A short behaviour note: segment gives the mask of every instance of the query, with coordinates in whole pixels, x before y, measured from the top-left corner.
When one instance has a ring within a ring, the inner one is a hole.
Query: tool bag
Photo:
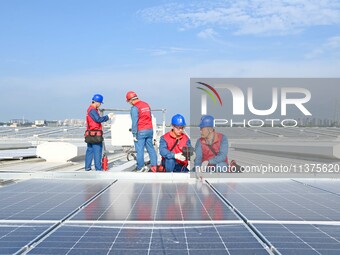
[[[86,130],[84,135],[86,144],[87,143],[94,144],[102,143],[104,139],[103,136],[103,131],[101,130]]]

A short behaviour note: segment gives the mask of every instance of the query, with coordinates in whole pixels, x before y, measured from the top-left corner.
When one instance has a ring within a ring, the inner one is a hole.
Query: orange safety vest
[[[90,105],[88,109],[87,110],[86,119],[87,125],[86,130],[102,130],[102,124],[94,121],[89,114],[89,112],[93,109],[97,111],[99,115],[99,110],[94,107],[95,106]]]
[[[206,140],[202,138],[200,138],[200,140],[202,148],[202,162],[209,160],[215,157],[216,156],[212,150],[210,149],[206,143]],[[215,133],[213,144],[211,145],[214,151],[218,154],[220,150],[222,140],[222,136],[224,136],[220,133]],[[225,161],[228,165],[228,157],[226,157]]]
[[[172,151],[174,154],[181,153],[183,152],[183,147],[187,146],[187,142],[189,139],[187,135],[186,134],[182,134],[182,136],[176,138],[176,137],[173,133],[173,131],[172,131],[165,133],[163,137],[164,139],[167,143],[167,148],[169,151],[172,147],[173,148]],[[183,165],[187,165],[188,164],[188,160],[182,161],[176,159],[176,162]],[[178,140],[178,141],[174,148],[173,147],[176,142],[177,138]],[[162,157],[162,160],[164,160],[164,157]]]

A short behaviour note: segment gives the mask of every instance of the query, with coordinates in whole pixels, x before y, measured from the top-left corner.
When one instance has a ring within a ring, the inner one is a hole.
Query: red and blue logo
[[[208,84],[201,82],[196,82],[199,84],[206,87],[207,88],[197,87],[196,88],[201,90],[203,91],[208,95],[209,95],[212,100],[213,100],[214,104],[218,104],[217,103],[216,97],[217,98],[221,106],[222,106],[222,101],[220,96],[216,90],[215,88]]]

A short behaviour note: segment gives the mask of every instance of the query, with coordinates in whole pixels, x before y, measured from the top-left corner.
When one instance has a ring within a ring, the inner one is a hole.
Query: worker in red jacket
[[[126,95],[126,101],[132,105],[130,113],[132,121],[132,126],[131,131],[133,136],[136,152],[137,167],[136,171],[141,171],[144,166],[144,149],[146,149],[149,155],[150,160],[151,170],[156,171],[157,165],[157,155],[153,145],[153,128],[151,112],[150,106],[147,103],[140,100],[135,92],[129,91]]]
[[[162,164],[165,168],[166,172],[188,172],[188,161],[183,154],[183,147],[191,147],[190,138],[183,132],[186,125],[184,117],[179,114],[175,114],[172,118],[171,122],[172,130],[163,135],[160,139],[159,151],[162,158]]]
[[[103,135],[101,122],[105,122],[114,117],[114,113],[110,113],[105,116],[100,116],[99,108],[103,102],[103,96],[99,94],[95,94],[92,98],[92,104],[88,107],[86,117],[86,129],[85,136],[90,132],[102,137],[101,138],[103,141],[102,135]],[[91,169],[92,160],[94,159],[94,163],[96,171],[101,171],[102,169],[101,161],[102,155],[102,141],[97,143],[87,143],[87,147],[85,159],[85,171],[90,171]]]

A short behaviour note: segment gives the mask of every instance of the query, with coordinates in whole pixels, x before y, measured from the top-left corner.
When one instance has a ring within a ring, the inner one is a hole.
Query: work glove
[[[115,118],[115,114],[113,113],[109,113],[108,116],[110,120],[111,118],[111,120]]]
[[[209,163],[209,161],[203,161],[201,165],[201,172],[207,172],[208,168],[207,170],[207,167]]]
[[[176,157],[174,158],[180,161],[185,161],[186,159],[185,155],[184,157],[182,153],[177,153],[177,155],[176,153],[174,157]]]

